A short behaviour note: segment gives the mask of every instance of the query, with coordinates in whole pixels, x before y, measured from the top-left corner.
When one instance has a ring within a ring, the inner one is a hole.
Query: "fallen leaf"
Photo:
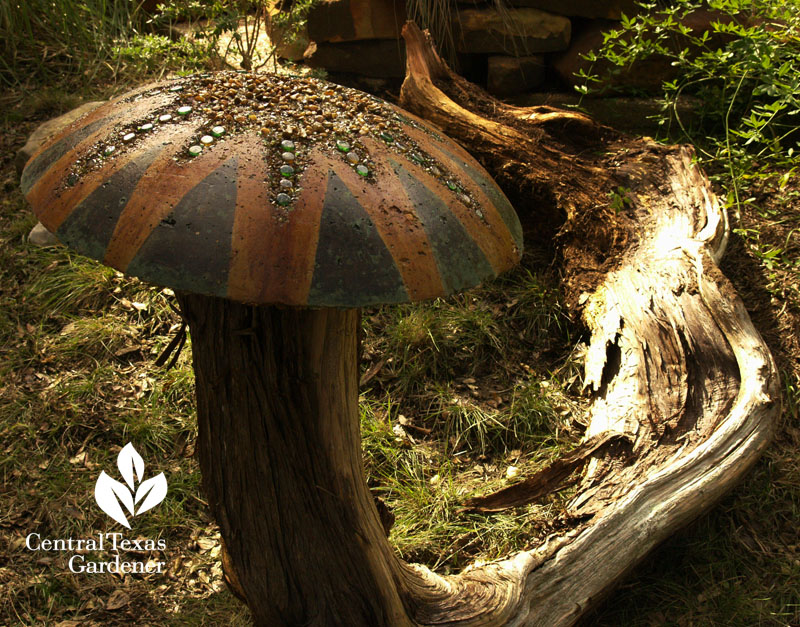
[[[118,589],[111,594],[106,603],[106,610],[111,611],[121,609],[130,603],[130,597],[124,590]]]
[[[87,457],[87,451],[82,451],[73,457],[69,459],[69,463],[75,465],[79,465],[77,464],[83,465],[86,463]]]

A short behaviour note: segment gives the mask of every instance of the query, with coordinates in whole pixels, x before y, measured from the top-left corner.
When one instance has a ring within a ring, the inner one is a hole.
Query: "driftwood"
[[[519,108],[500,103],[449,70],[419,28],[408,23],[403,32],[407,47],[407,75],[401,91],[401,106],[438,126],[463,145],[489,170],[516,206],[529,238],[557,229],[567,303],[592,334],[585,360],[585,382],[593,397],[586,440],[617,434],[630,443],[603,448],[587,467],[568,509],[577,522],[571,530],[554,535],[536,549],[444,579],[413,566],[428,586],[410,586],[405,597],[413,622],[430,625],[570,625],[607,593],[659,542],[709,508],[749,470],[771,439],[780,407],[778,377],[771,355],[752,324],[739,297],[717,267],[729,237],[727,216],[687,147],[670,147],[621,135],[580,114],[545,107]]]

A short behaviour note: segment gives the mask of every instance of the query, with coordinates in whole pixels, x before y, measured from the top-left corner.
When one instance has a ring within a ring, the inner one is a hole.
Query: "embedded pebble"
[[[400,114],[391,106],[370,95],[312,78],[287,78],[244,72],[225,71],[212,74],[195,74],[133,97],[140,99],[156,94],[170,95],[160,110],[150,113],[151,121],[140,120],[137,132],[154,131],[154,122],[194,124],[194,131],[183,148],[183,159],[199,156],[204,150],[215,151],[218,138],[247,132],[262,136],[264,145],[264,158],[274,175],[270,178],[274,202],[289,204],[296,199],[300,173],[308,166],[312,150],[339,154],[362,177],[373,183],[379,182],[380,176],[372,171],[371,141],[378,141],[386,151],[421,166],[461,201],[479,211],[479,204],[466,193],[457,175],[425,150],[425,146],[408,134],[409,125],[434,139],[439,137],[429,129]],[[109,143],[120,139],[108,136],[100,145],[98,157],[127,149],[135,136],[127,132],[123,137],[124,146],[115,147]],[[90,159],[81,170],[93,167]],[[298,150],[297,141],[302,141],[302,150]]]

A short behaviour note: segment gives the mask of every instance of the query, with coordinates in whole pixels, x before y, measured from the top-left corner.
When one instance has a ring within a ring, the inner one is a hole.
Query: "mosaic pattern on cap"
[[[308,288],[278,303],[292,305],[352,307],[407,301],[418,278],[410,276],[409,249],[419,255],[434,254],[443,296],[473,285],[515,265],[521,254],[520,226],[507,200],[478,163],[463,156],[463,150],[425,123],[368,94],[315,79],[231,72],[190,76],[143,88],[100,107],[93,123],[68,129],[29,163],[23,175],[24,189],[44,225],[79,251],[102,261],[120,215],[129,223],[133,213],[124,214],[127,199],[134,195],[141,200],[144,190],[136,187],[161,178],[172,181],[170,206],[159,207],[160,194],[153,194],[148,213],[168,216],[167,223],[150,224],[119,269],[159,285],[216,295],[236,294],[237,300],[267,304],[262,293],[249,294],[243,285],[229,285],[235,245],[231,241],[237,210],[264,212],[260,223],[279,225],[294,211],[308,211],[309,198],[324,203],[316,237],[307,264],[315,269]],[[373,226],[411,215],[423,227],[406,233],[405,260],[381,238],[387,234]],[[242,203],[236,194],[255,188],[267,204]],[[275,250],[259,251],[266,267],[284,267]],[[373,206],[382,190],[405,189],[404,194]],[[328,171],[323,178],[307,175],[315,167]],[[325,189],[312,189],[318,180],[325,180]],[[37,206],[35,201],[46,198],[50,207]],[[248,186],[242,186],[239,176],[248,176]],[[459,226],[466,215],[470,228]]]

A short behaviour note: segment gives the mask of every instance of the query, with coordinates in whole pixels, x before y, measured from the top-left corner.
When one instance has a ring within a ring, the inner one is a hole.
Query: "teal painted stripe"
[[[368,214],[335,173],[330,172],[321,219],[314,272],[308,299],[308,306],[351,307],[409,302],[409,297],[393,258]]]
[[[237,186],[237,158],[231,158],[207,176],[184,196],[169,215],[155,228],[126,269],[126,273],[142,278],[157,284],[198,294],[225,297],[227,291],[228,271],[230,263],[232,233],[236,208]]]
[[[160,145],[138,156],[112,175],[83,200],[67,217],[57,230],[56,234],[60,241],[89,257],[102,261],[120,216],[144,173],[164,148]]]
[[[110,122],[110,118],[101,118],[89,124],[66,136],[52,145],[27,164],[21,176],[21,189],[26,196],[36,183],[51,166],[67,153],[97,130]]]
[[[400,162],[389,160],[396,174],[399,178],[429,239],[446,294],[451,294],[477,285],[484,280],[495,276],[494,270],[477,244],[470,236],[460,221],[448,208],[445,202],[419,181]]]

